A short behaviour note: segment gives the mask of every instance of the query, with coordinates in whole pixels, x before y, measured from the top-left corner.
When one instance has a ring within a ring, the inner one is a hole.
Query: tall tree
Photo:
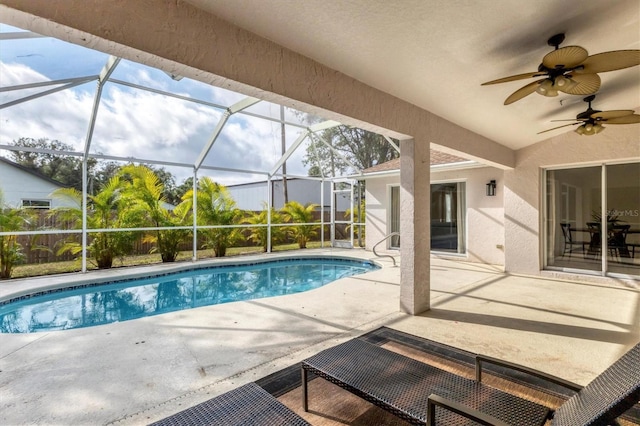
[[[81,191],[82,185],[82,159],[78,157],[46,152],[31,152],[30,151],[11,151],[11,157],[13,161],[23,166],[34,170],[65,185]],[[72,152],[76,149],[72,146],[57,140],[50,140],[46,138],[35,139],[23,137],[13,141],[13,145],[17,147],[32,148],[41,150],[60,151],[60,152],[67,151]],[[95,167],[96,161],[92,158],[88,164],[90,171]]]
[[[325,144],[321,139],[326,142],[357,168],[361,170],[383,163],[398,157],[398,153],[385,138],[380,135],[357,128],[345,126],[339,126],[322,131],[317,137],[313,137],[308,146],[302,163],[309,167],[309,175],[314,176],[324,175],[331,177],[356,171],[351,166]]]
[[[108,185],[112,178],[116,177],[122,165],[115,161],[99,162],[95,167],[94,171],[89,173],[88,192],[90,194],[95,194],[99,192]]]
[[[154,167],[150,165],[146,167],[152,170],[162,184],[163,188],[163,192],[162,194],[166,202],[173,205],[178,205],[181,201],[181,194],[177,194],[177,188],[175,178],[172,173],[168,171],[163,167]]]
[[[176,186],[172,195],[175,199],[180,200],[182,200],[185,193],[186,194],[188,191],[193,190],[193,177],[191,176],[183,180],[181,184]]]

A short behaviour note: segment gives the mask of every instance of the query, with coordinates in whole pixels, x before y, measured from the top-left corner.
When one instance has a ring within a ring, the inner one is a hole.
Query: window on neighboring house
[[[50,209],[51,207],[51,201],[49,200],[35,199],[23,199],[22,202],[22,207],[26,208],[41,209]]]

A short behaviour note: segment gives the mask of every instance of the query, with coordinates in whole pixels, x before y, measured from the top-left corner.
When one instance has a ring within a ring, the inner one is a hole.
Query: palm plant
[[[291,221],[299,224],[289,227],[288,231],[291,233],[298,244],[300,249],[306,248],[307,243],[309,240],[317,235],[316,226],[307,224],[314,221],[313,213],[318,206],[317,204],[308,204],[304,206],[300,203],[296,201],[288,201],[282,209],[285,221]]]
[[[118,172],[121,179],[123,200],[130,218],[136,220],[138,225],[144,226],[149,225],[153,227],[173,227],[189,225],[189,207],[185,205],[177,206],[171,211],[164,195],[164,185],[154,171],[145,166],[127,165]],[[174,262],[180,250],[180,245],[187,239],[191,232],[189,229],[159,229],[145,233],[144,241],[155,245],[150,252],[159,252],[163,262]]]
[[[614,225],[618,223],[623,221],[619,219],[619,216],[616,209],[609,209],[606,213],[606,218],[608,225]],[[599,210],[592,210],[591,215],[593,221],[599,223],[602,221],[602,216]]]
[[[87,195],[87,229],[127,228],[137,221],[127,212],[121,196],[121,183],[119,177],[113,177],[96,195]],[[100,269],[110,268],[113,264],[113,260],[119,256],[123,256],[129,252],[133,244],[135,234],[131,232],[96,232],[90,234],[91,238],[88,248],[88,253]],[[53,192],[54,197],[71,201],[72,207],[60,207],[51,211],[51,215],[56,215],[61,219],[70,221],[76,229],[82,229],[82,199],[82,193],[74,188],[61,188]],[[66,240],[58,251],[58,255],[68,252],[74,255],[82,254],[82,244],[75,240]]]
[[[241,219],[241,212],[237,207],[235,202],[226,187],[214,181],[208,177],[203,177],[198,181],[197,198],[197,221],[199,225],[225,226],[238,224]],[[224,257],[226,253],[227,248],[232,246],[241,239],[242,235],[238,228],[209,228],[202,231],[204,238],[203,248],[208,248],[213,249],[216,257]],[[193,201],[193,188],[184,194],[183,201],[191,210]]]
[[[14,266],[22,261],[24,257],[21,244],[17,240],[17,236],[13,235],[0,236],[0,279],[6,279],[10,278]],[[12,208],[4,205],[4,198],[2,192],[0,192],[0,232],[8,232],[19,231],[23,229],[25,225],[28,225],[30,216],[26,210],[22,208]]]
[[[264,252],[266,252],[268,247],[268,235],[269,231],[267,226],[251,227],[250,232],[249,239],[262,247]],[[262,211],[253,213],[248,217],[244,219],[244,223],[255,225],[267,225],[268,221],[268,209],[265,203]],[[271,227],[271,241],[272,245],[282,240],[285,234],[285,229],[279,226]],[[283,223],[283,215],[272,208],[271,211],[271,224],[279,224]]]

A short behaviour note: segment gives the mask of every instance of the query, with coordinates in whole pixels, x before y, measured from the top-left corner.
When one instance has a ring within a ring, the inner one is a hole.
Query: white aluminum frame
[[[11,151],[42,153],[82,157],[82,228],[78,230],[47,230],[12,232],[0,232],[0,236],[11,235],[66,234],[82,234],[82,272],[87,272],[87,250],[89,233],[181,229],[191,229],[193,233],[193,250],[192,261],[197,261],[197,229],[215,228],[217,226],[197,226],[197,190],[198,174],[200,170],[221,171],[265,175],[268,183],[268,205],[267,222],[268,232],[268,252],[271,252],[271,210],[273,203],[270,186],[274,177],[294,177],[303,179],[320,180],[321,218],[321,242],[324,247],[324,210],[324,186],[327,181],[331,182],[333,192],[336,182],[346,182],[351,184],[350,194],[351,214],[350,221],[341,221],[337,223],[351,223],[351,246],[353,247],[354,234],[353,223],[353,187],[354,183],[353,179],[302,176],[288,175],[278,172],[286,162],[307,137],[319,140],[361,175],[362,171],[339,152],[318,133],[324,130],[342,125],[338,121],[328,120],[308,126],[285,120],[283,115],[280,119],[244,110],[262,101],[256,98],[247,97],[228,107],[221,105],[116,79],[110,78],[122,59],[115,56],[109,56],[100,74],[79,77],[11,86],[0,88],[0,92],[4,92],[52,86],[56,87],[11,101],[0,105],[0,109],[6,108],[94,81],[98,82],[88,127],[82,152],[58,151],[48,149],[30,148],[0,144],[0,149]],[[107,83],[117,84],[215,108],[224,110],[223,114],[213,131],[211,136],[195,162],[191,164],[159,160],[125,157],[90,153],[90,149],[103,90]],[[186,227],[161,227],[126,229],[87,229],[87,216],[88,162],[89,158],[131,162],[189,168],[193,169],[193,225]],[[231,115],[237,113],[300,128],[303,132],[268,172],[243,169],[235,169],[203,165],[203,163]],[[38,34],[29,32],[0,33],[0,40],[42,37]],[[334,196],[332,191],[331,210],[331,240],[333,246],[335,234]],[[399,148],[391,139],[385,136],[389,144],[399,153]],[[230,225],[226,227],[246,227],[246,225]],[[178,81],[181,76],[169,76]]]

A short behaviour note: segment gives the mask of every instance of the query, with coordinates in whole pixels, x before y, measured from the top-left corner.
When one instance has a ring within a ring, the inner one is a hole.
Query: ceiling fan
[[[573,123],[567,124],[540,132],[538,134],[547,132],[565,127],[579,125],[581,125],[574,131],[579,134],[588,136],[597,134],[604,130],[603,124],[629,124],[640,123],[640,115],[635,114],[633,110],[615,110],[603,111],[595,110],[591,107],[591,103],[595,98],[594,94],[583,99],[588,103],[588,109],[576,116],[576,119],[562,120],[551,120],[555,122],[564,121],[574,121]]]
[[[597,92],[601,84],[601,80],[597,73],[611,71],[640,65],[640,50],[622,50],[605,52],[589,56],[587,50],[579,46],[567,46],[562,48],[558,47],[564,40],[565,34],[556,34],[548,40],[548,44],[555,47],[555,50],[545,55],[536,72],[525,73],[502,78],[481,84],[488,85],[538,77],[545,77],[528,84],[513,93],[505,100],[504,105],[508,105],[517,101],[534,92],[548,97],[557,96],[559,91],[574,95],[587,95]]]

